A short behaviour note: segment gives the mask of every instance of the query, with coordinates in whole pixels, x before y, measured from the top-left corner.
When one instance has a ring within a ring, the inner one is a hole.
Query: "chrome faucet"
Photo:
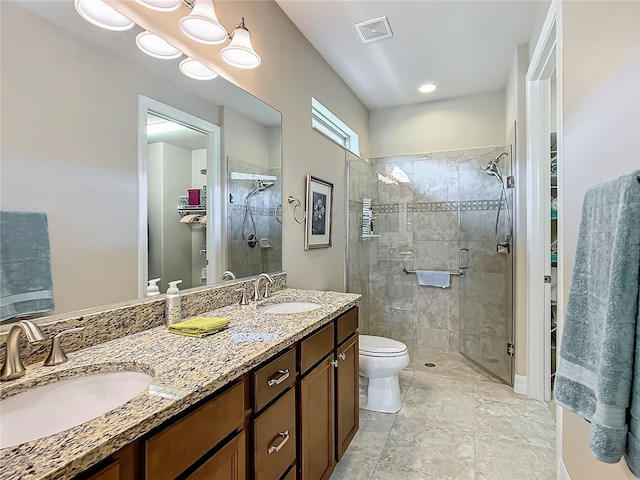
[[[254,280],[254,291],[253,296],[251,300],[258,301],[262,298],[269,298],[271,295],[269,288],[269,284],[273,284],[274,282],[272,278],[266,273],[262,273]],[[268,283],[265,284],[265,292],[263,297],[261,294],[259,288],[260,282],[264,277]]]
[[[224,271],[222,275],[221,280],[235,280],[236,278],[236,276],[230,271]]]
[[[29,342],[44,340],[45,336],[36,324],[27,320],[22,320],[13,325],[8,333],[5,354],[5,361],[0,372],[0,381],[5,381],[19,378],[25,374],[26,369],[22,363],[20,356],[20,331],[24,332],[26,337]]]

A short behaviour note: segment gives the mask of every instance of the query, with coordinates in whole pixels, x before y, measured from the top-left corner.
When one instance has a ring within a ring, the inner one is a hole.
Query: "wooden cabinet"
[[[336,461],[340,460],[359,428],[359,358],[358,335],[354,334],[337,349],[338,366],[336,371]]]
[[[120,468],[119,463],[116,459],[116,461],[88,478],[88,480],[120,480]]]
[[[342,457],[357,431],[359,426],[359,377],[358,322],[358,309],[354,308],[340,316],[332,323],[300,342],[300,437],[300,480],[320,480],[329,478],[336,464]],[[323,358],[321,362],[309,370],[318,358]]]
[[[327,480],[357,431],[359,419],[358,309],[353,308],[249,372],[234,383],[139,439],[131,443],[80,475],[75,480],[232,480]]]
[[[145,442],[145,478],[152,480],[172,480],[192,465],[206,453],[231,433],[242,429],[244,422],[244,382],[240,382],[174,423],[149,438]]]
[[[230,441],[215,454],[190,475],[186,477],[186,480],[243,480],[246,478],[245,441],[245,434],[242,432]]]
[[[317,480],[329,478],[335,465],[334,447],[335,429],[334,402],[334,366],[333,353],[331,353],[305,376],[300,381],[300,469],[302,480]]]

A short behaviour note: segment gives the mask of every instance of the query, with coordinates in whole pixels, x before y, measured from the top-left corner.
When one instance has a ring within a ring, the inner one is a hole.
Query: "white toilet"
[[[359,349],[360,399],[360,408],[373,411],[388,413],[397,413],[400,409],[402,404],[399,386],[398,373],[409,364],[409,355],[405,344],[395,340],[377,336],[359,335]]]

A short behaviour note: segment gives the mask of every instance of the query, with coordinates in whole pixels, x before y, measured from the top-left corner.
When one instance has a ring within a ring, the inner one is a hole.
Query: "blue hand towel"
[[[640,276],[640,185],[637,180],[640,171],[593,187],[587,192],[584,201],[575,262],[569,296],[555,387],[555,401],[560,405],[580,415],[590,422],[590,449],[595,458],[606,463],[617,463],[626,450],[627,463],[637,477],[640,472],[639,444],[640,398],[640,348],[638,344],[638,315]]]
[[[46,213],[36,212],[24,212],[0,211],[0,321],[12,318],[50,311],[54,309],[48,228]]]
[[[450,287],[450,272],[448,271],[417,270],[416,273],[418,280],[419,285],[424,286],[432,286],[437,287],[446,288]]]

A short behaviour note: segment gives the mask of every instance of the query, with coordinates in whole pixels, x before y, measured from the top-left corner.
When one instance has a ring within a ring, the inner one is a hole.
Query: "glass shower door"
[[[509,344],[513,344],[513,250],[511,245],[507,246],[510,227],[507,205],[512,213],[511,189],[506,188],[507,177],[511,174],[511,147],[507,146],[468,160],[459,164],[458,172],[460,227],[458,262],[463,274],[460,278],[459,303],[460,352],[486,370],[509,384],[513,385],[513,357],[509,353]],[[504,196],[501,181],[505,182],[506,199],[500,200]],[[500,210],[497,234],[496,240],[496,221]],[[500,156],[495,166],[491,164]]]

